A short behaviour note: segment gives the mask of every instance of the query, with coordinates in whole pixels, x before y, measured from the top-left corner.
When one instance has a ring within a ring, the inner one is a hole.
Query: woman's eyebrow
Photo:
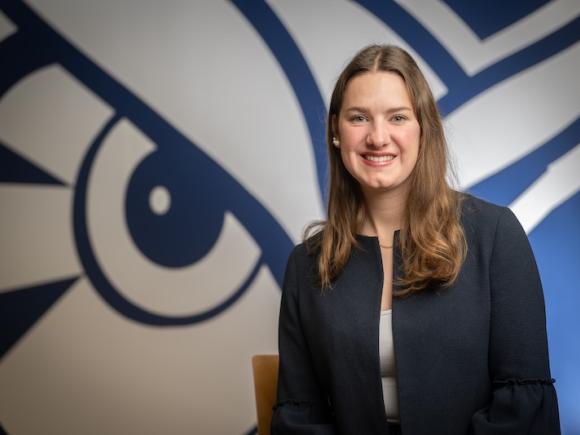
[[[402,111],[412,111],[414,110],[410,107],[406,106],[400,106],[396,107],[390,108],[386,111],[386,113],[390,113]],[[353,106],[348,108],[344,111],[349,112],[369,112],[369,109],[362,107],[357,106]]]
[[[357,106],[353,106],[348,108],[344,111],[349,112],[367,112],[368,110],[368,109],[361,107]]]

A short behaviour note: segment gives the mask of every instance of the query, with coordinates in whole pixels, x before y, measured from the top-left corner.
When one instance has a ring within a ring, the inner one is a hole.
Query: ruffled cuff
[[[549,378],[541,379],[519,379],[512,378],[493,381],[494,389],[491,402],[488,407],[481,409],[475,413],[472,419],[472,429],[470,433],[474,435],[497,435],[501,434],[512,435],[560,435],[560,428],[558,406],[556,394],[553,384],[556,380]]]
[[[525,379],[507,378],[509,379],[498,380],[494,380],[493,383],[494,387],[508,385],[528,385],[530,384],[551,385],[555,383],[555,379],[551,378],[523,378]]]

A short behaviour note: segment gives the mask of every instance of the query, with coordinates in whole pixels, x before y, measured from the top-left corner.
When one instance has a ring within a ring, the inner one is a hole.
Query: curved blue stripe
[[[450,88],[448,93],[440,99],[438,103],[443,113],[449,114],[474,97],[500,82],[550,57],[571,46],[580,40],[580,16],[573,20],[549,35],[503,59],[474,75],[467,83]]]
[[[323,203],[325,202],[326,192],[326,165],[325,125],[326,111],[324,101],[309,67],[300,50],[280,20],[265,2],[261,1],[249,2],[241,0],[230,0],[234,4],[258,32],[268,46],[283,70],[300,104],[309,132],[315,159],[319,189]]]
[[[410,14],[403,8],[393,1],[359,0],[355,0],[358,3],[382,21],[399,35],[425,60],[449,90],[468,81],[468,76],[460,65],[441,43]]]
[[[540,147],[526,155],[519,160],[469,188],[469,192],[498,204],[506,206],[510,204],[538,178],[541,174],[545,172],[551,163],[575,147],[580,139],[580,118],[577,119]]]

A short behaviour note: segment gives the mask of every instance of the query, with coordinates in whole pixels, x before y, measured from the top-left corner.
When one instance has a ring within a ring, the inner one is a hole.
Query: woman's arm
[[[524,434],[545,435],[560,434],[557,398],[550,373],[547,344],[545,309],[541,283],[535,260],[526,235],[514,214],[506,207],[498,220],[490,267],[491,299],[491,318],[489,366],[493,389],[491,403],[485,408],[480,410],[473,416],[471,434],[476,435],[508,434],[513,435]]]
[[[271,430],[273,435],[297,434],[326,435],[331,435],[335,433],[330,415],[326,396],[322,393],[312,365],[310,352],[304,335],[299,312],[298,295],[299,271],[297,270],[296,257],[299,248],[295,248],[289,258],[285,274],[279,320],[279,348],[280,364],[278,382],[277,404],[274,408]]]

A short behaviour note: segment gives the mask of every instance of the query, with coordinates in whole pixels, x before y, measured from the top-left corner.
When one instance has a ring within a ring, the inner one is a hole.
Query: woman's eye
[[[362,115],[355,115],[351,117],[351,121],[356,122],[363,122],[367,119]]]
[[[392,119],[393,121],[398,123],[402,122],[407,119],[404,115],[397,114],[392,117]]]

